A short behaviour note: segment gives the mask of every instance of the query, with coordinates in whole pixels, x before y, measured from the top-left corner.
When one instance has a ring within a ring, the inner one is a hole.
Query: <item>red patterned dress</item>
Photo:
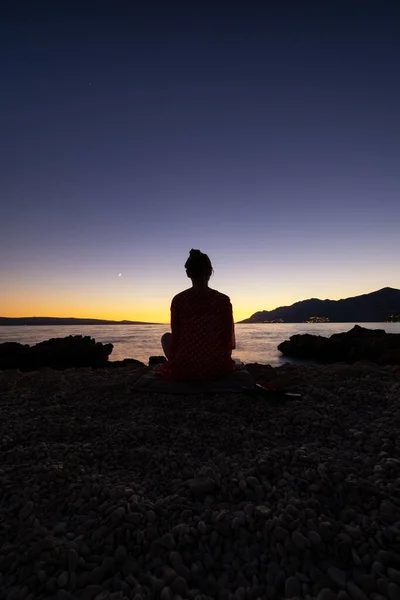
[[[171,305],[171,326],[172,336],[171,355],[168,361],[162,364],[159,370],[159,375],[166,379],[182,381],[189,380],[211,380],[228,374],[236,369],[236,365],[230,355],[235,346],[235,337],[232,307],[229,297],[215,290],[208,288],[196,289],[190,288],[174,296]]]

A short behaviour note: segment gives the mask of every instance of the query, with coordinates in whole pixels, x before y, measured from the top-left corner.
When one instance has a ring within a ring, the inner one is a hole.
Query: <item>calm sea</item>
[[[169,329],[167,325],[101,325],[95,326],[88,325],[84,326],[0,326],[0,342],[13,341],[31,345],[51,338],[72,335],[87,335],[93,337],[98,341],[113,344],[114,348],[110,358],[116,360],[127,358],[135,358],[147,363],[149,356],[162,354],[160,339],[162,334]],[[255,362],[269,364],[276,366],[288,361],[277,349],[278,344],[294,334],[308,333],[326,336],[345,331],[353,327],[354,323],[300,324],[281,324],[236,324],[236,349],[233,353],[233,358],[239,358],[246,363]],[[400,323],[359,323],[359,325],[373,329],[384,329],[390,333],[400,333]]]

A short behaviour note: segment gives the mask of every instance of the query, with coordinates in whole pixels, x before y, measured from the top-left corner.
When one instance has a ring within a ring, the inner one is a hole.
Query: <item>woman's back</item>
[[[171,305],[171,318],[172,340],[171,355],[169,360],[160,367],[160,376],[168,379],[193,380],[213,379],[226,374],[234,370],[235,364],[231,357],[231,352],[235,345],[232,306],[228,296],[208,287],[197,288],[193,287],[178,294],[173,298]]]

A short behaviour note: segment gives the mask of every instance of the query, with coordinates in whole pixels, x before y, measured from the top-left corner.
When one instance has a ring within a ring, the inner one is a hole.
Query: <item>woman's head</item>
[[[191,249],[189,256],[185,264],[186,273],[189,278],[197,280],[209,280],[213,271],[212,265],[210,260],[208,256],[199,250],[195,249]]]

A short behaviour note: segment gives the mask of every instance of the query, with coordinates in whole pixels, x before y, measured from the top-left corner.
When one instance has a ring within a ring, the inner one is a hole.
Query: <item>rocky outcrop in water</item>
[[[168,362],[167,361],[166,357],[161,355],[162,356],[150,356],[149,359],[149,366],[152,367],[158,364],[162,364],[166,362]]]
[[[387,364],[400,365],[400,334],[389,334],[382,330],[374,330],[361,327],[357,325],[352,329],[345,333],[334,334],[330,338],[308,334],[301,334],[292,336],[287,340],[279,344],[278,348],[284,355],[298,359],[311,359],[323,363],[345,362],[352,363],[362,360],[368,360],[383,365]]]
[[[105,344],[95,341],[92,337],[76,335],[62,338],[53,338],[31,346],[13,342],[0,343],[0,370],[9,369],[18,369],[22,371],[30,371],[46,367],[57,369],[63,369],[77,367],[99,367],[105,365],[113,349],[113,344]]]

